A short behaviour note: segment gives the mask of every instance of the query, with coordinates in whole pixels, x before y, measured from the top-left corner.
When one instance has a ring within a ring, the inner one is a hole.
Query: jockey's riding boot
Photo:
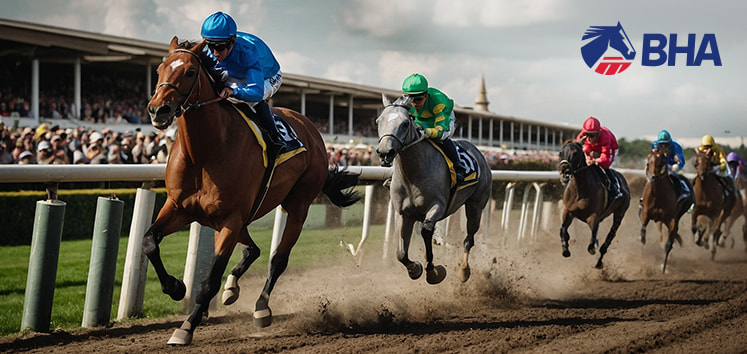
[[[266,142],[267,149],[267,153],[270,158],[274,159],[288,149],[283,139],[282,139],[275,123],[273,115],[269,106],[265,101],[262,101],[257,103],[254,107],[257,113],[256,121],[262,130],[266,132],[266,136],[270,140]]]
[[[689,192],[683,182],[677,174],[673,175],[674,181],[674,185],[677,197],[676,204],[680,203],[684,200],[689,197]]]
[[[608,170],[610,169],[603,169],[607,178],[609,188],[613,195],[613,199],[617,199],[621,197],[622,197],[622,195],[619,184],[617,181],[617,179],[612,176],[610,171]]]
[[[442,145],[445,153],[452,163],[456,174],[457,182],[463,181],[466,176],[466,172],[465,169],[460,162],[454,143],[450,138],[445,138],[447,139],[442,140]]]

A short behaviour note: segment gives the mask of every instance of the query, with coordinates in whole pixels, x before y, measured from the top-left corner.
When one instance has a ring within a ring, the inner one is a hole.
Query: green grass
[[[50,328],[74,329],[79,328],[82,322],[92,241],[86,240],[65,241],[61,245],[56,280]],[[339,260],[341,239],[356,243],[361,233],[362,203],[358,203],[342,213],[343,226],[335,229],[322,229],[324,218],[324,206],[313,205],[303,232],[292,252],[289,267],[295,268],[323,265]],[[30,251],[30,246],[0,246],[0,332],[0,337],[20,333]],[[161,292],[160,284],[151,266],[149,265],[145,290],[143,309],[143,318],[160,318],[182,313],[184,303],[174,301]],[[179,279],[183,276],[189,236],[187,229],[165,237],[160,245],[162,258],[168,271]],[[253,264],[247,273],[266,275],[274,212],[249,226],[250,234],[262,251],[260,258]],[[120,239],[111,314],[111,320],[116,319],[128,239],[124,237]],[[372,230],[370,243],[383,239],[383,225],[376,225]],[[242,252],[234,252],[226,273],[238,262]]]

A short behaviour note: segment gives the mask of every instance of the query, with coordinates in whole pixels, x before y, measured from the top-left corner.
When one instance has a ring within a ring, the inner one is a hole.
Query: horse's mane
[[[406,96],[404,95],[399,97],[391,104],[394,105],[408,107],[409,107],[412,101],[412,99],[410,96]]]
[[[217,95],[225,85],[228,78],[228,74],[225,70],[216,69],[217,61],[206,53],[208,52],[204,50],[197,54],[199,54],[201,64],[206,70],[210,77],[210,82]],[[181,49],[191,50],[202,42],[188,39],[182,40],[177,40],[177,46]]]

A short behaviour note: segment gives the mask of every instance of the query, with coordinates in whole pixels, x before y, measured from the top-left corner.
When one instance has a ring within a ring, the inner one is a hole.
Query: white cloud
[[[434,5],[433,22],[439,25],[455,25],[465,27],[480,25],[488,27],[497,27],[520,26],[554,21],[565,17],[567,5],[565,1],[549,0],[517,1],[513,0],[465,0],[460,1],[446,0],[437,0]]]
[[[668,96],[668,101],[673,105],[684,107],[716,108],[720,106],[722,101],[720,95],[715,91],[690,83],[685,83],[672,89]]]
[[[409,1],[387,0],[355,0],[344,3],[340,9],[336,12],[335,18],[341,26],[349,30],[366,32],[378,37],[390,36],[412,25],[413,18],[417,18],[422,9],[426,9],[430,6],[428,1]]]
[[[293,51],[287,52],[275,52],[276,59],[281,63],[281,70],[286,73],[297,73],[299,74],[309,72],[311,68],[316,62],[313,58],[309,57],[297,52]]]

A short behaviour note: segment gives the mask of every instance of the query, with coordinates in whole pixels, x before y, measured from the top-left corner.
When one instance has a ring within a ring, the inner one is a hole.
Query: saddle
[[[276,159],[274,165],[276,166],[281,164],[297,154],[307,150],[298,137],[294,129],[286,122],[276,115],[273,114],[273,119],[281,138],[283,139],[288,149]],[[257,114],[250,105],[242,101],[229,100],[232,106],[244,120],[253,132],[259,144],[262,148],[263,154],[263,163],[265,168],[268,167],[267,144],[265,141],[270,140],[254,121],[249,117],[253,117]]]
[[[439,144],[430,139],[426,139],[441,155],[444,159],[448,167],[450,175],[451,181],[450,187],[456,191],[466,188],[475,184],[478,182],[478,173],[476,160],[465,150],[457,143],[454,144],[456,148],[459,161],[451,161],[447,156]],[[456,177],[456,173],[454,169],[454,163],[458,163],[465,167],[465,175],[464,180],[458,181]]]

